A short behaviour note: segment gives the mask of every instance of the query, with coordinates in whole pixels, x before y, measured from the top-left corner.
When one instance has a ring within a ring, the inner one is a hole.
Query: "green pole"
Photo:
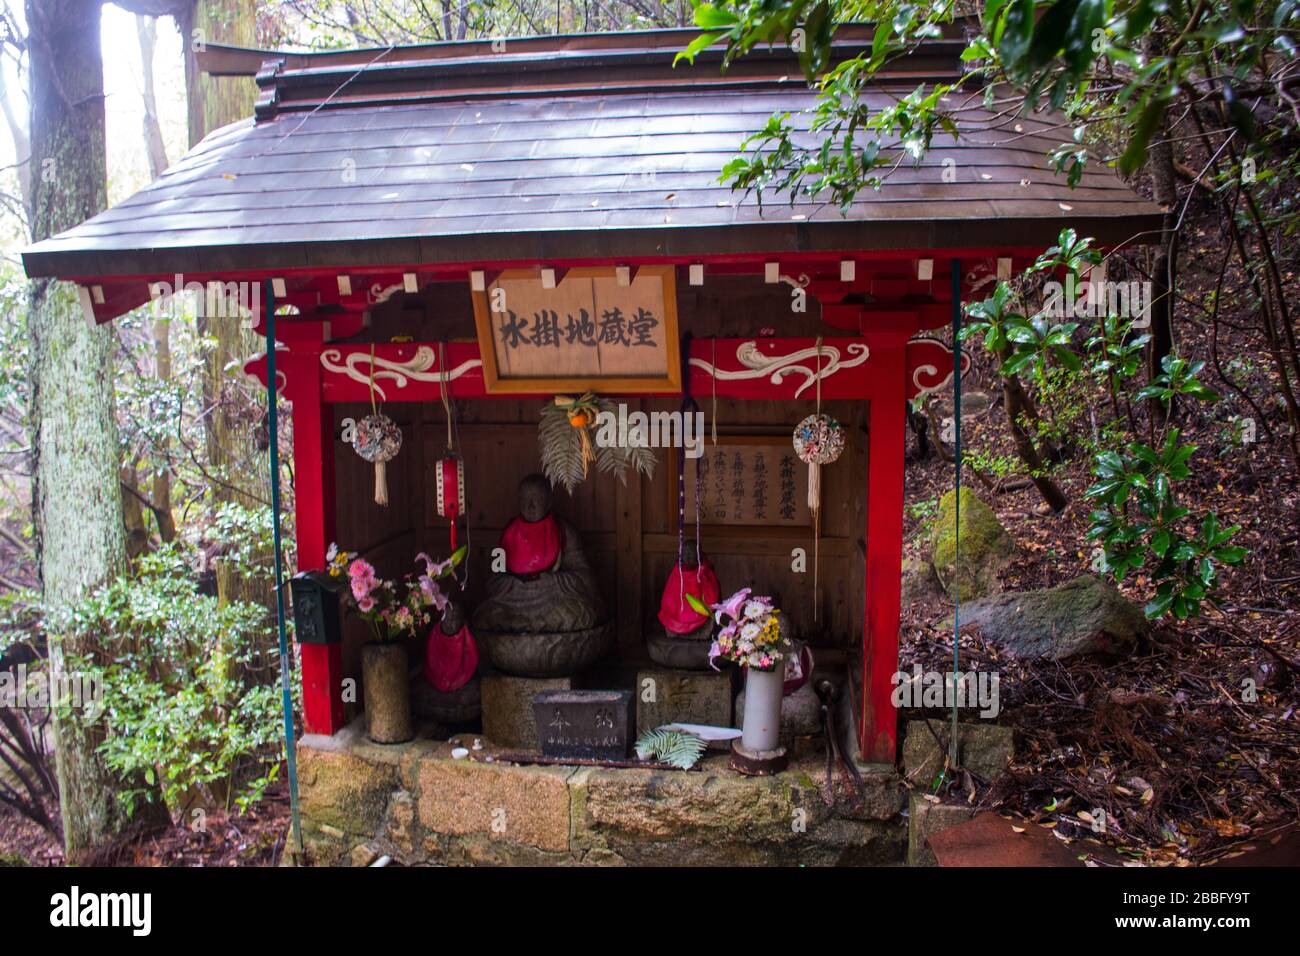
[[[959,259],[952,259],[951,264],[951,282],[953,347],[954,367],[953,380],[955,437],[954,446],[955,473],[954,530],[955,561],[960,568],[960,500],[962,459],[961,430],[961,346],[960,337],[962,310],[961,301],[961,265]],[[959,587],[954,590],[953,681],[952,725],[950,744],[950,766],[955,769],[958,762],[958,731],[957,682],[959,678]]]
[[[275,335],[275,299],[271,281],[267,280],[264,285],[264,321],[267,364],[267,386],[271,499],[273,523],[274,570],[282,697],[283,719],[293,838],[300,855],[303,851],[296,766],[295,734],[291,690],[290,658],[287,637],[283,580],[282,538],[280,514],[280,463],[278,445],[278,416]]]

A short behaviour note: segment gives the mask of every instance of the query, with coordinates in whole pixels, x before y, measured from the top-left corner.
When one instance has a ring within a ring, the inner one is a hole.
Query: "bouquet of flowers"
[[[361,617],[369,623],[376,641],[383,643],[417,635],[434,620],[434,611],[440,616],[450,599],[439,587],[438,581],[454,576],[455,569],[464,559],[467,549],[464,545],[442,562],[434,562],[425,552],[417,555],[416,560],[424,565],[424,573],[408,575],[401,582],[379,578],[372,564],[332,544],[327,554],[327,566],[330,577],[347,577],[349,585],[347,599]]]
[[[687,599],[699,614],[714,612],[716,623],[722,623],[724,616],[729,620],[718,633],[709,651],[710,664],[716,669],[715,660],[719,658],[732,661],[742,667],[765,671],[775,670],[791,646],[788,636],[783,634],[779,614],[770,597],[752,595],[751,588],[743,588],[724,601],[717,604],[706,606],[692,595],[687,594]]]

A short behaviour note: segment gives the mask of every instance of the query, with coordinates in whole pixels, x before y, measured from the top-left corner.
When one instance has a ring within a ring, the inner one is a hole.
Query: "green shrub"
[[[265,608],[245,602],[222,603],[198,593],[185,551],[169,546],[141,560],[136,575],[107,585],[70,609],[52,630],[96,635],[104,653],[96,660],[69,661],[69,665],[97,677],[103,690],[102,715],[104,739],[99,749],[109,767],[125,780],[142,779],[151,787],[157,785],[170,808],[191,790],[221,793],[243,809],[277,776],[283,755],[279,687],[255,682],[247,673],[259,632],[265,629]],[[118,795],[130,809],[150,792],[146,787],[126,787]]]

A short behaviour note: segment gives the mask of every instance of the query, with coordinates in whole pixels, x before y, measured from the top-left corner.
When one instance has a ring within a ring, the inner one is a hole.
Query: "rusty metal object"
[[[1114,851],[1098,843],[1076,840],[1068,845],[1053,835],[1050,830],[1026,821],[1011,821],[991,812],[983,812],[966,822],[931,835],[927,840],[940,867],[1083,867],[1087,857],[1111,865],[1119,865],[1120,859]]]

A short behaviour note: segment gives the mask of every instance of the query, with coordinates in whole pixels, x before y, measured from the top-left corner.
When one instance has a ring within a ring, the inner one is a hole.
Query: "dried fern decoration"
[[[696,735],[680,731],[663,729],[648,731],[640,736],[635,745],[635,750],[639,760],[658,760],[683,770],[689,770],[696,764],[706,749],[707,743]]]
[[[584,445],[582,431],[589,427],[585,424],[578,426],[571,424],[567,409],[550,401],[542,406],[538,433],[539,451],[544,473],[553,486],[562,486],[571,493],[587,477],[589,444]]]
[[[617,413],[617,406],[610,400],[585,393],[578,397],[559,396],[542,407],[539,426],[539,451],[544,473],[553,486],[563,486],[570,494],[587,477],[590,463],[594,462],[599,473],[612,473],[626,485],[628,467],[634,468],[638,474],[653,478],[657,459],[652,449],[639,447],[601,446],[595,442],[596,418],[599,412]]]

